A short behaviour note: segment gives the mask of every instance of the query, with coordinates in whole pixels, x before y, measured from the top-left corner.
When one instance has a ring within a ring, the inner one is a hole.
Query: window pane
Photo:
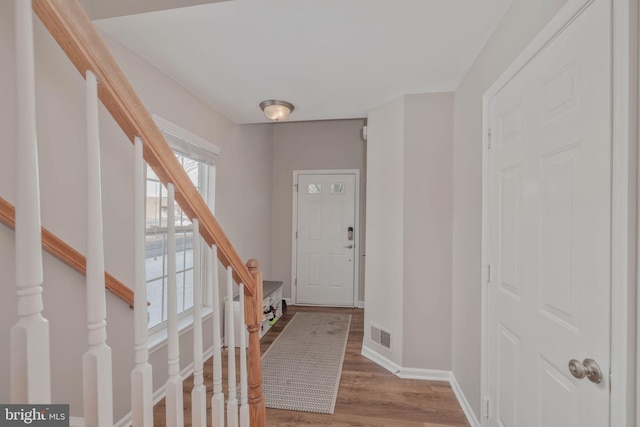
[[[331,186],[331,193],[335,194],[339,194],[344,193],[344,183],[333,183]]]
[[[185,310],[184,309],[184,301],[183,297],[184,291],[184,281],[185,277],[184,273],[177,273],[176,277],[177,293],[177,312],[180,313]]]
[[[194,271],[191,269],[185,272],[185,284],[184,301],[184,305],[185,311],[193,307],[193,277]]]
[[[160,210],[160,227],[167,227],[167,219],[168,213],[167,209],[168,203],[168,195],[167,190],[165,186],[161,186]]]
[[[177,238],[176,247],[176,268],[178,272],[183,270],[188,269],[193,267],[193,233],[189,232],[185,232],[178,234]]]
[[[183,261],[184,255],[183,253],[185,249],[185,232],[176,232],[176,243],[177,265],[177,270],[181,270],[184,269],[184,265]]]
[[[168,297],[167,299],[168,292],[167,294],[168,288],[168,284],[166,279],[165,277],[163,284],[164,295],[163,299],[163,303],[162,320],[164,323],[167,319],[168,313],[167,309],[168,305]]]
[[[147,163],[147,169],[146,173],[147,175],[147,179],[157,180],[157,176],[156,175],[150,166]]]
[[[160,187],[160,183],[156,181],[147,180],[146,201],[146,225],[147,227],[159,225],[159,217],[160,199],[159,195]]]
[[[196,188],[198,188],[199,184],[198,176],[199,172],[199,162],[185,157],[183,166],[189,177]]]
[[[151,303],[148,307],[149,319],[149,329],[159,324],[163,321],[162,316],[162,301],[163,297],[162,292],[162,277],[160,279],[147,283],[147,300]]]
[[[322,193],[322,185],[318,183],[319,184],[308,184],[308,190],[307,188],[308,194],[317,194]]]
[[[163,276],[164,274],[166,259],[165,260],[166,247],[164,238],[165,234],[148,234],[146,237],[146,243],[145,260],[146,276],[147,280],[152,280]]]
[[[181,210],[177,203],[174,202],[174,224],[176,227],[180,227],[181,225]]]
[[[192,225],[192,223],[185,213],[181,210],[180,211],[180,217],[181,221],[180,222],[180,226],[184,227],[188,227]]]

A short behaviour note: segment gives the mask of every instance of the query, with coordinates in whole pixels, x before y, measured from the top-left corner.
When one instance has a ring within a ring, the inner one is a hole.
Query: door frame
[[[297,293],[297,287],[295,282],[297,269],[297,243],[296,234],[298,222],[298,211],[297,207],[298,201],[298,197],[297,184],[299,175],[323,175],[346,174],[351,174],[355,175],[355,204],[354,243],[355,247],[354,256],[354,275],[353,298],[353,307],[358,307],[359,303],[359,277],[360,259],[359,252],[364,250],[359,247],[360,243],[360,169],[338,169],[332,170],[293,170],[292,195],[292,230],[291,235],[292,245],[291,282],[291,290],[292,304],[296,305]]]
[[[628,332],[634,325],[635,314],[628,305],[635,295],[636,279],[636,196],[639,185],[636,181],[637,157],[636,127],[638,119],[634,114],[638,100],[637,87],[637,67],[631,62],[637,55],[630,50],[635,48],[638,32],[636,0],[609,0],[612,8],[612,178],[611,201],[611,333],[610,426],[630,426],[633,421],[633,414],[636,401],[632,391],[635,379],[628,379],[629,364],[635,364],[636,350],[629,348]],[[543,49],[587,8],[596,0],[569,0],[567,4],[561,9],[484,94],[483,98],[482,171],[482,261],[480,282],[482,290],[481,349],[481,426],[487,426],[488,392],[488,267],[490,197],[489,190],[489,101]]]

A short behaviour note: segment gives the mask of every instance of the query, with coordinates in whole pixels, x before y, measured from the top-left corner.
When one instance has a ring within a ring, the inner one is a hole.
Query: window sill
[[[168,334],[166,324],[165,327],[157,330],[149,335],[148,346],[150,354],[167,345]],[[188,315],[178,320],[178,332],[180,336],[193,329],[193,315]],[[202,321],[205,321],[212,317],[213,309],[210,307],[202,307]]]

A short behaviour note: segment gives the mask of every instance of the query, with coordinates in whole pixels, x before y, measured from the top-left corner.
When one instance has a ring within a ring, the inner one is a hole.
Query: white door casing
[[[316,171],[297,171],[294,175],[295,184],[294,191],[293,265],[294,303],[299,304],[328,305],[335,306],[354,306],[357,302],[356,272],[358,259],[356,255],[359,248],[357,216],[357,172],[327,171],[323,173]],[[354,228],[350,240],[349,227]]]
[[[596,0],[511,78],[503,87],[487,100],[491,148],[487,153],[488,179],[487,259],[490,277],[485,308],[487,318],[485,383],[489,401],[488,426],[600,427],[609,425],[610,411],[609,387],[611,327],[611,6],[608,0]],[[604,373],[603,383],[598,384],[574,378],[568,370],[569,359],[594,358]]]

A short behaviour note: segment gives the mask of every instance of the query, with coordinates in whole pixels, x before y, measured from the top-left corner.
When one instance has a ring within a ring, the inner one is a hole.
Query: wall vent
[[[374,342],[389,350],[391,349],[391,332],[383,329],[371,323],[370,335],[370,339]]]

